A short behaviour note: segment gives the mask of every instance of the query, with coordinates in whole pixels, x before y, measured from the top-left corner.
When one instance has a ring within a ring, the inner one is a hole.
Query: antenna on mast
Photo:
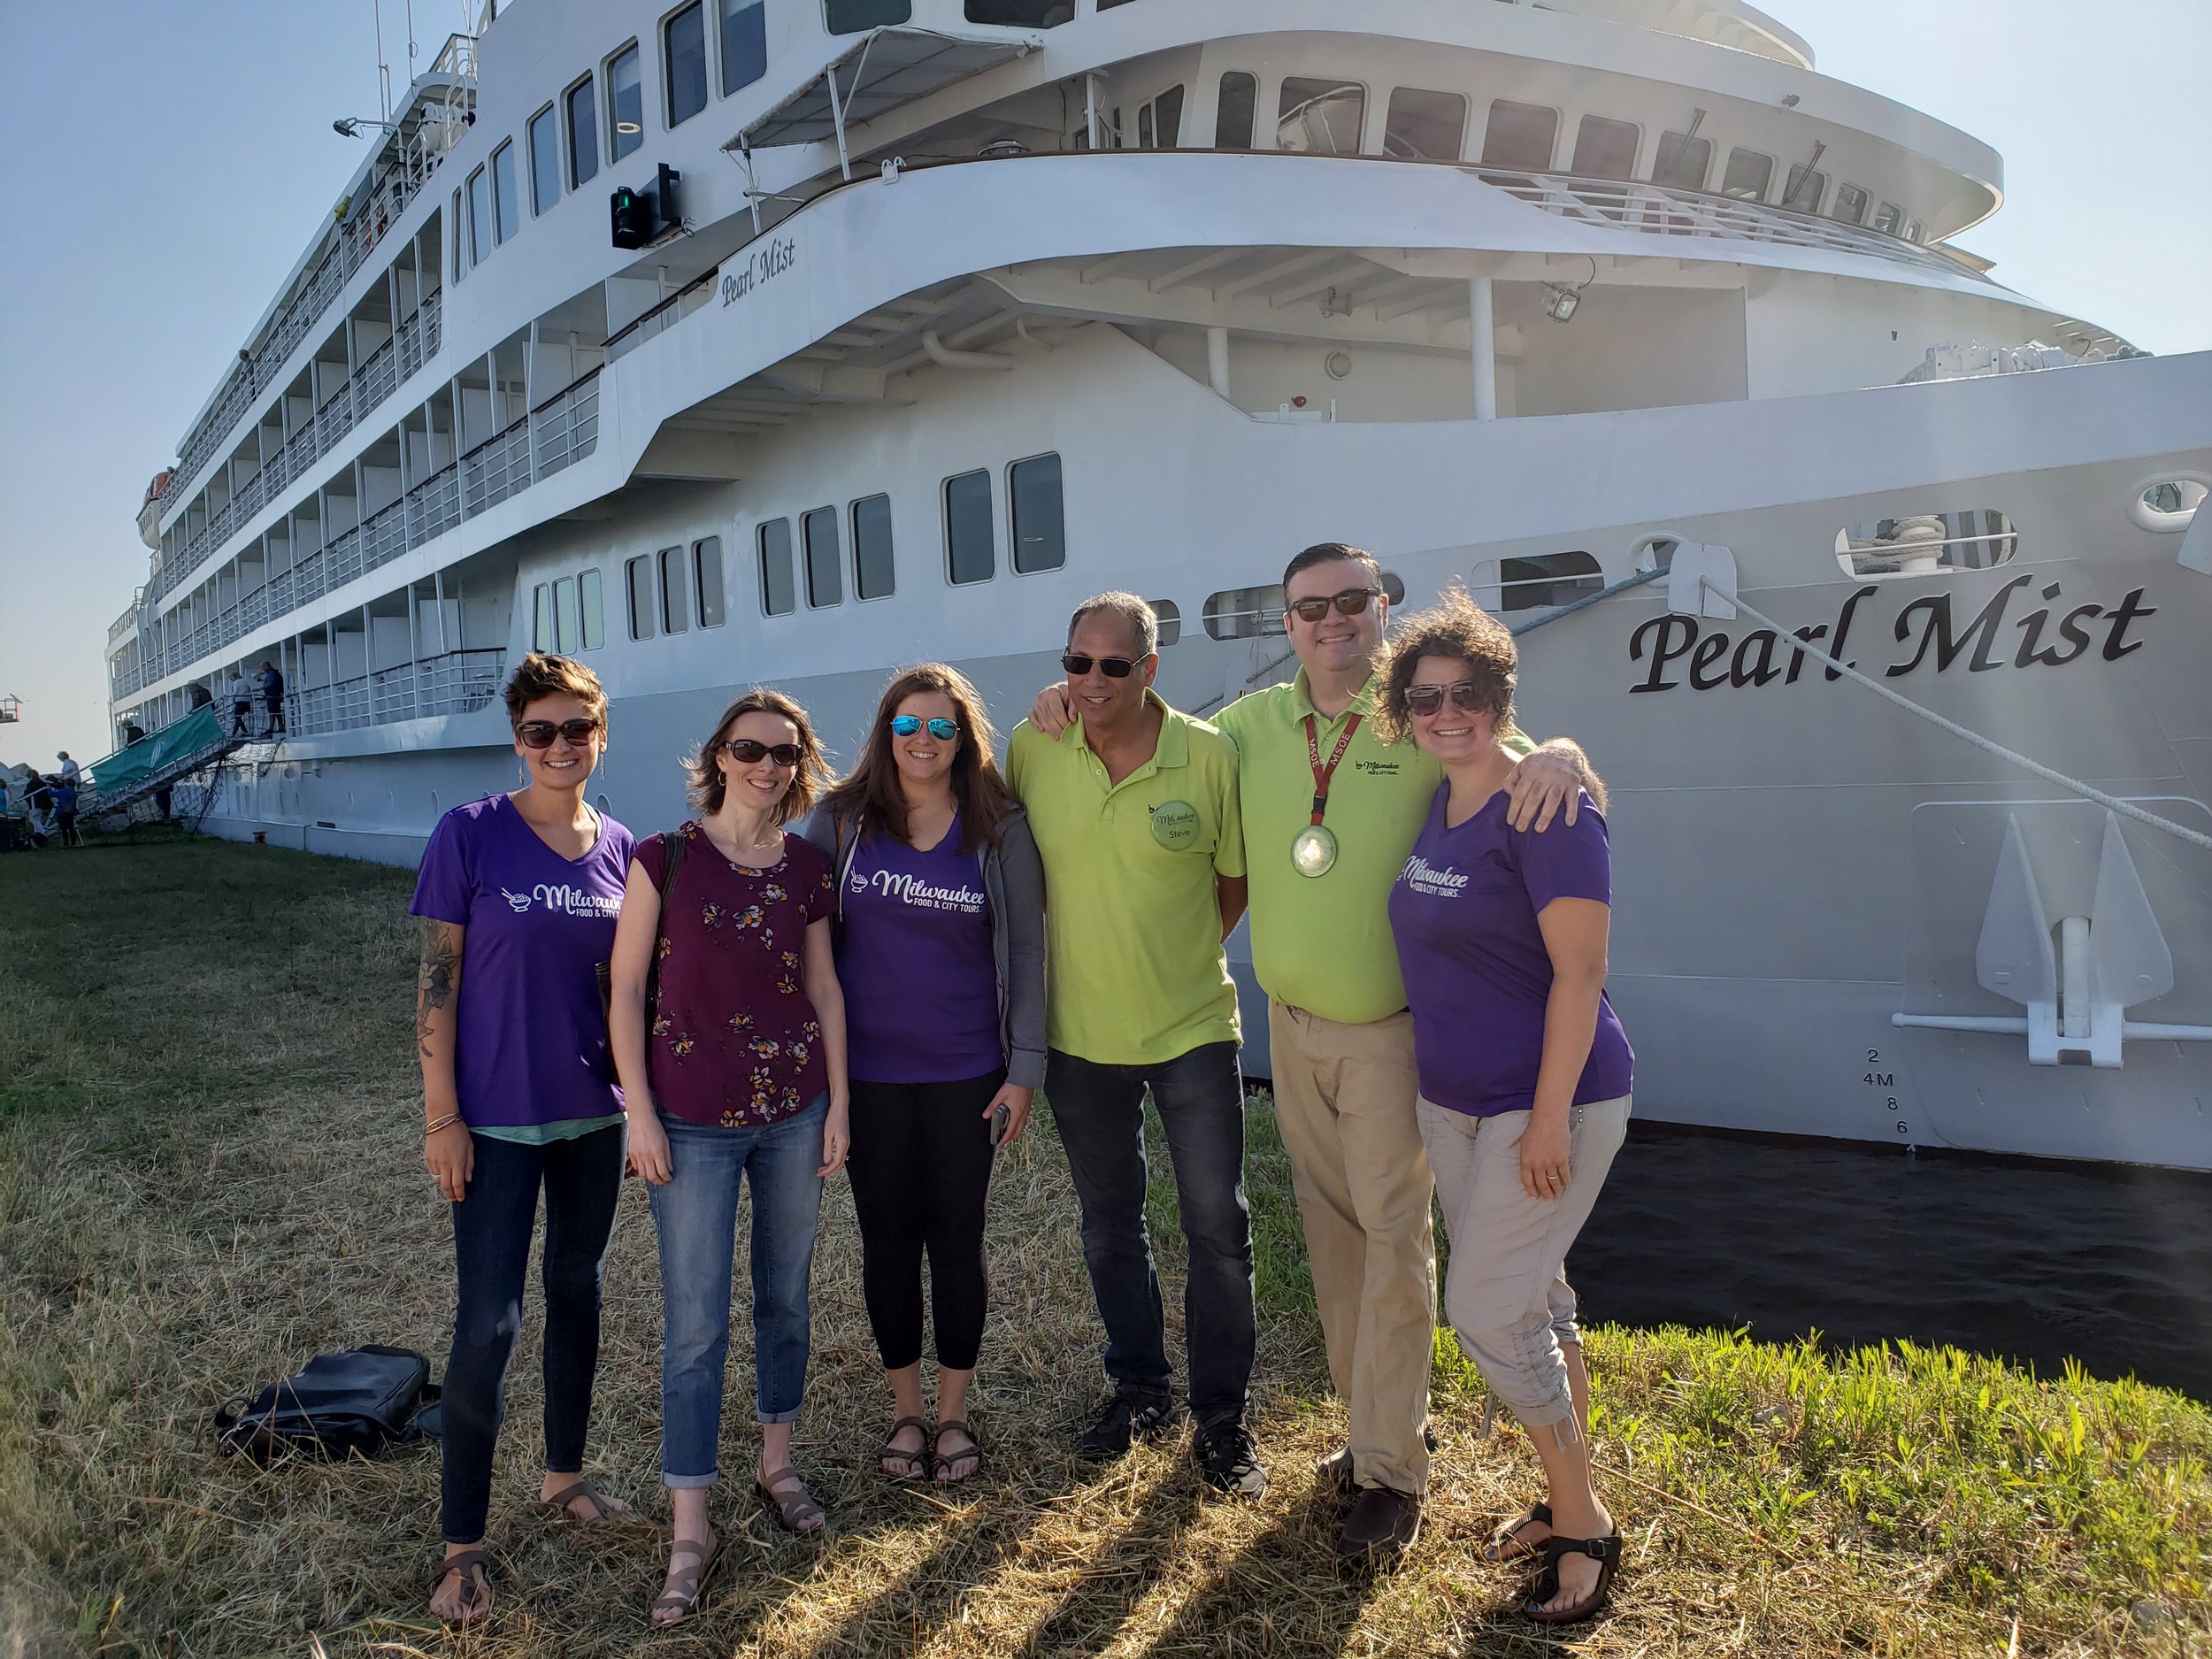
[[[381,104],[380,112],[383,121],[388,123],[392,108],[390,76],[381,35],[381,0],[372,0],[374,19],[380,95]]]
[[[408,50],[408,67],[411,88],[416,77],[417,42],[412,18],[412,0],[405,0],[405,13]]]

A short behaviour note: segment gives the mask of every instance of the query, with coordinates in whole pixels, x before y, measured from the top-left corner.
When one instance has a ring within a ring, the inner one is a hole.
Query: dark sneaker
[[[1344,1496],[1350,1497],[1357,1491],[1353,1455],[1348,1445],[1317,1464],[1317,1473],[1321,1480]],[[1426,1449],[1432,1454],[1438,1449],[1438,1436],[1432,1422],[1424,1427],[1424,1440]]]
[[[1394,1560],[1416,1541],[1422,1520],[1420,1499],[1382,1486],[1362,1489],[1337,1543],[1338,1553],[1344,1557],[1381,1563]]]
[[[1269,1480],[1258,1461],[1254,1440],[1240,1419],[1231,1418],[1200,1426],[1194,1434],[1193,1451],[1206,1482],[1221,1492],[1256,1500],[1265,1494]]]
[[[1087,1462],[1102,1463],[1123,1456],[1136,1440],[1154,1439],[1171,1423],[1174,1413],[1170,1397],[1121,1390],[1110,1395],[1095,1420],[1083,1432],[1078,1440],[1078,1455]]]

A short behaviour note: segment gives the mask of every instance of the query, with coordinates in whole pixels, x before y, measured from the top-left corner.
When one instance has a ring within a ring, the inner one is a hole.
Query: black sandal
[[[952,1418],[939,1425],[930,1440],[931,1476],[933,1486],[951,1485],[972,1479],[981,1471],[983,1457],[979,1440],[967,1421]],[[958,1433],[968,1440],[967,1446],[946,1455],[936,1450],[947,1432]],[[951,1475],[947,1472],[954,1464],[971,1460],[974,1465],[964,1474]]]
[[[459,1616],[449,1618],[439,1616],[443,1623],[457,1628],[468,1625],[490,1610],[493,1601],[489,1586],[489,1557],[484,1549],[477,1548],[435,1558],[430,1567],[430,1593],[434,1600],[446,1578],[457,1573],[462,1575]]]
[[[1485,1561],[1502,1565],[1534,1557],[1542,1552],[1544,1544],[1523,1541],[1520,1533],[1531,1525],[1541,1525],[1548,1529],[1552,1525],[1552,1513],[1548,1503],[1533,1502],[1519,1518],[1499,1525],[1482,1551]]]
[[[1622,1554],[1622,1540],[1617,1531],[1606,1537],[1584,1540],[1555,1536],[1544,1546],[1545,1565],[1540,1578],[1519,1609],[1525,1617],[1541,1624],[1562,1624],[1579,1622],[1592,1617],[1605,1602]],[[1561,1579],[1557,1566],[1562,1557],[1577,1553],[1599,1562],[1600,1572],[1593,1589],[1582,1601],[1555,1610],[1541,1610],[1541,1605],[1560,1594]]]
[[[918,1415],[897,1418],[877,1455],[879,1469],[886,1479],[902,1483],[925,1479],[931,1474],[931,1448],[933,1440],[927,1421]],[[920,1431],[922,1443],[910,1450],[895,1445],[899,1433],[910,1428]],[[903,1473],[886,1466],[893,1459],[906,1464]]]

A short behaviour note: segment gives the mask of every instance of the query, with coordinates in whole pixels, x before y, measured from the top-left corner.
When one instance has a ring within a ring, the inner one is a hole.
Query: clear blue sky
[[[0,762],[45,764],[61,746],[86,759],[105,752],[104,633],[147,572],[133,518],[142,495],[350,175],[362,150],[329,130],[335,117],[377,113],[373,0],[0,0],[0,146],[18,180],[0,297],[0,686],[25,700],[24,723],[0,729]],[[2204,180],[2212,175],[2212,5],[2191,0],[1766,0],[1768,11],[1813,42],[1823,72],[1916,106],[1990,142],[2006,157],[2008,204],[1994,220],[1962,239],[2009,286],[2164,354],[2212,349],[2212,217],[2205,212]],[[460,0],[413,0],[424,65],[463,13]],[[405,82],[403,0],[382,0],[396,83]]]

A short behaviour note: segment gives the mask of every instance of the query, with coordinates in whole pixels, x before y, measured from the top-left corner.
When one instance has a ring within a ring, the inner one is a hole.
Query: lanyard
[[[1350,717],[1325,765],[1321,760],[1315,718],[1309,714],[1304,723],[1309,743],[1310,759],[1315,783],[1310,824],[1317,827],[1323,824],[1333,777],[1361,722],[1362,715],[1356,713]]]

